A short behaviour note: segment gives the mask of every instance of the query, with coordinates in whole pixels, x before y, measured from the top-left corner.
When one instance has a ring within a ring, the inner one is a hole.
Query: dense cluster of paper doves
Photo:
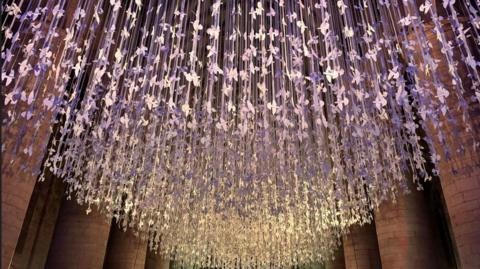
[[[126,229],[131,229],[149,240],[149,247],[160,255],[192,265],[232,268],[249,267],[285,267],[329,260],[352,225],[370,222],[374,210],[384,201],[393,200],[411,187],[421,189],[421,183],[436,175],[438,162],[460,153],[466,147],[477,147],[478,142],[453,148],[447,144],[441,122],[469,131],[472,127],[467,104],[480,101],[478,52],[480,24],[478,1],[445,0],[436,4],[430,0],[271,0],[253,1],[231,0],[126,1],[114,0],[48,0],[30,1],[16,0],[5,5],[2,29],[6,35],[2,45],[2,83],[5,89],[3,129],[18,128],[20,134],[13,148],[2,148],[13,163],[25,158],[47,158],[34,167],[24,165],[22,169],[38,174],[41,181],[49,172],[67,182],[69,197],[86,206],[88,214],[94,207]],[[51,141],[37,141],[36,136],[48,129],[41,126],[50,126]],[[37,156],[31,153],[39,146],[44,153]],[[441,75],[439,65],[449,67]]]

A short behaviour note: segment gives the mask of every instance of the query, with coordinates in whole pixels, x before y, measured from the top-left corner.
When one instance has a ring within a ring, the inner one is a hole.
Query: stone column
[[[158,255],[151,251],[148,251],[147,254],[145,266],[145,269],[169,269],[170,267],[170,261],[161,257],[162,256]]]
[[[110,222],[93,207],[91,212],[86,216],[86,207],[78,205],[74,200],[64,200],[60,210],[46,265],[45,268],[64,268],[81,269],[85,268],[94,269],[102,269],[106,252],[110,228]]]
[[[104,269],[144,269],[145,267],[147,248],[147,240],[143,240],[133,234],[132,230],[128,230],[125,232],[119,228],[117,224],[114,223],[111,228],[108,246],[107,254],[105,258],[105,262]]]
[[[2,169],[2,268],[9,268],[12,260],[24,219],[28,206],[30,198],[35,182],[35,177],[31,176],[16,169],[12,168],[11,170],[17,170],[15,173],[7,171],[11,169]]]
[[[396,204],[391,201],[383,203],[375,214],[375,223],[382,268],[387,269],[400,269],[413,268],[432,269],[443,268],[442,255],[439,255],[439,245],[436,240],[432,222],[428,206],[422,192],[414,190],[411,194],[402,195],[398,198]]]
[[[6,125],[2,122],[2,174],[2,241],[1,245],[2,251],[2,268],[8,268],[11,263],[29,203],[38,175],[38,170],[44,157],[44,151],[51,134],[50,129],[53,118],[52,112],[47,110],[42,106],[44,96],[53,93],[48,90],[53,88],[54,83],[53,79],[47,79],[37,82],[32,70],[30,75],[26,78],[22,90],[30,94],[38,82],[41,88],[36,99],[29,106],[26,101],[18,100],[15,105],[9,104],[4,107],[4,111],[11,109],[16,106],[19,115],[21,111],[25,112],[31,105],[35,108],[32,112],[32,118],[26,119],[18,115],[15,121]],[[57,31],[59,35],[53,43],[51,49],[53,62],[58,63],[60,58],[58,56],[62,50],[63,45],[62,41],[65,35],[65,30],[58,26]],[[70,22],[73,18],[73,13],[77,4],[77,0],[73,0],[66,3],[64,19]],[[14,92],[14,80],[9,86],[5,87],[5,92]],[[48,29],[51,22],[50,16],[42,25],[43,29]],[[32,35],[27,33],[26,36],[21,35],[19,40],[29,41]],[[22,61],[23,55],[13,55],[16,57],[20,57],[18,63]],[[6,115],[2,111],[2,120],[6,120]],[[50,68],[50,78],[53,71]]]
[[[454,238],[461,263],[461,268],[466,269],[480,268],[480,150],[475,151],[472,143],[474,138],[480,142],[480,105],[473,95],[471,79],[467,77],[468,71],[463,63],[457,64],[457,71],[462,80],[463,86],[466,92],[464,96],[467,101],[468,113],[473,128],[470,133],[466,131],[466,127],[462,120],[462,114],[457,108],[458,101],[455,95],[446,60],[441,51],[441,45],[438,41],[430,23],[425,26],[428,39],[433,46],[431,52],[435,59],[441,59],[438,64],[439,77],[445,87],[450,93],[447,102],[452,118],[457,126],[453,126],[444,116],[440,119],[445,136],[446,143],[452,152],[452,159],[447,161],[443,155],[439,163],[440,181],[449,215]],[[442,21],[447,40],[452,40],[456,38],[448,22]],[[436,138],[433,143],[437,151],[441,153],[444,147]],[[475,54],[475,59],[479,61],[478,46],[472,43],[470,47]],[[454,49],[454,60],[459,61],[462,57],[458,49]],[[419,73],[420,79],[431,81],[431,77]],[[456,152],[459,148],[465,149],[463,154]],[[435,88],[431,85],[431,91],[435,92]],[[464,29],[471,26],[464,24]]]
[[[35,186],[25,219],[22,228],[12,261],[11,267],[16,269],[37,268],[44,268],[55,226],[60,206],[62,201],[64,189],[63,182],[59,179],[49,175],[44,182],[38,182]]]
[[[340,246],[335,252],[334,259],[329,261],[325,262],[325,269],[345,269],[345,260],[344,255],[343,246]]]
[[[42,162],[44,155],[44,150],[50,138],[50,126],[51,115],[47,115],[37,121],[31,119],[27,121],[18,119],[10,125],[6,127],[2,126],[2,144],[4,148],[2,152],[2,177],[1,188],[2,193],[1,197],[2,203],[2,268],[8,268],[11,264],[17,243],[28,208],[33,190],[38,179],[39,171],[32,171],[32,169],[38,169]],[[12,154],[15,148],[20,149],[28,148],[33,138],[35,141],[31,148],[31,154],[21,151]],[[30,90],[34,87],[35,79],[29,78],[25,87]],[[37,109],[35,113],[41,113],[41,109]],[[38,100],[39,106],[42,100]],[[38,134],[34,137],[35,131]],[[37,128],[34,124],[38,124]]]
[[[380,258],[375,227],[375,224],[371,223],[372,224],[366,224],[362,226],[354,226],[350,228],[350,233],[343,237],[343,247],[345,259],[345,269],[377,269],[382,268]]]

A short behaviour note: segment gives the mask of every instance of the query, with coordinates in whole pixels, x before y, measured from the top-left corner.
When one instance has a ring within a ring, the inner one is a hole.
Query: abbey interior
[[[478,0],[67,0],[8,0],[2,2],[1,141],[2,268],[88,268],[163,269],[192,268],[453,269],[480,269],[480,5]]]

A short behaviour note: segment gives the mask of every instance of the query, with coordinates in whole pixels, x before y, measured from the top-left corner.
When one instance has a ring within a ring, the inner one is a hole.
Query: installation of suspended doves
[[[427,166],[462,150],[446,146],[437,153],[432,141],[445,141],[438,120],[462,112],[463,123],[451,121],[452,126],[471,126],[466,104],[480,101],[478,52],[480,20],[477,2],[448,0],[435,4],[429,1],[349,0],[271,0],[255,1],[227,0],[130,1],[110,0],[44,0],[30,1],[17,0],[7,3],[2,28],[6,37],[2,45],[2,83],[5,87],[3,127],[30,126],[46,118],[52,120],[52,141],[36,141],[38,129],[32,130],[31,139],[19,138],[18,145],[10,154],[31,157],[33,145],[42,145],[46,159],[41,167],[23,167],[43,178],[46,172],[51,172],[68,183],[68,196],[89,207],[94,206],[121,225],[149,239],[150,247],[161,255],[192,265],[229,268],[252,267],[287,267],[330,259],[342,236],[352,225],[371,222],[373,212],[383,201],[392,200],[413,185],[421,190],[421,182],[433,176]],[[427,34],[435,34],[442,49],[440,56],[432,53],[433,45]],[[446,78],[437,71],[439,61],[449,66]],[[459,79],[458,68],[468,72],[468,81]],[[463,147],[477,147],[476,141]],[[423,153],[428,145],[430,155]]]

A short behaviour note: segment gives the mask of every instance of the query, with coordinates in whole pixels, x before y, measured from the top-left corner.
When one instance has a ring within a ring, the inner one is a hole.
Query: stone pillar
[[[60,210],[46,265],[45,268],[64,268],[81,269],[85,268],[94,269],[102,269],[106,252],[110,228],[110,222],[93,207],[91,212],[86,216],[86,207],[78,205],[74,200],[64,200]]]
[[[350,228],[349,234],[343,237],[343,247],[345,259],[345,269],[377,269],[382,268],[380,258],[375,227],[373,223],[369,224],[366,224],[362,226],[354,226]]]
[[[170,261],[161,257],[162,256],[158,255],[151,251],[148,251],[147,254],[145,266],[145,269],[169,269],[170,267]]]
[[[64,186],[61,180],[49,175],[44,182],[38,182],[35,186],[25,219],[22,228],[12,261],[11,267],[16,269],[37,268],[44,268],[55,226],[64,191]]]
[[[35,177],[26,174],[18,170],[14,173],[7,170],[11,169],[3,169],[2,167],[2,268],[9,268],[12,260],[27,209],[32,191],[35,183]]]
[[[329,261],[325,262],[325,269],[345,269],[345,261],[343,248],[341,245],[335,252],[334,259]]]
[[[15,121],[5,125],[2,121],[2,180],[1,184],[2,190],[2,241],[1,245],[2,251],[2,269],[10,266],[28,207],[29,203],[38,175],[38,170],[44,157],[44,151],[50,137],[50,129],[53,118],[52,112],[47,110],[42,106],[44,96],[53,93],[48,90],[53,88],[54,79],[47,79],[40,81],[42,89],[31,105],[27,105],[25,101],[19,100],[15,105],[9,104],[3,107],[2,120],[6,119],[5,111],[17,106],[16,112],[26,111],[31,106],[35,106],[31,118],[27,120],[18,115]],[[53,61],[58,63],[60,58],[58,56],[62,50],[62,41],[65,35],[65,30],[58,27],[56,31],[59,35],[51,48]],[[36,81],[33,71],[29,71],[33,74],[26,78],[22,90],[28,93],[32,92]],[[66,5],[65,20],[69,21],[73,20],[73,14],[78,0],[71,0]],[[4,92],[13,93],[15,80],[8,86],[4,87]],[[51,17],[41,25],[46,29],[50,26]],[[19,40],[29,41],[29,37],[21,36]],[[21,62],[23,55],[13,55],[20,58],[17,63]]]
[[[439,77],[446,88],[451,92],[447,100],[451,115],[457,126],[453,126],[444,116],[440,119],[447,143],[452,152],[452,159],[447,161],[443,155],[439,164],[440,180],[449,216],[454,239],[460,259],[461,268],[466,269],[480,268],[480,150],[474,151],[473,138],[480,142],[480,106],[473,96],[473,90],[471,90],[471,79],[467,77],[468,71],[463,63],[457,65],[457,71],[462,80],[466,92],[464,96],[467,101],[468,113],[473,129],[468,133],[462,120],[462,113],[457,110],[457,100],[454,93],[454,87],[448,73],[448,65],[441,51],[441,45],[438,41],[430,23],[425,26],[427,37],[433,46],[431,52],[435,59],[441,59],[438,64]],[[444,21],[443,24],[447,40],[452,40],[456,38],[448,22]],[[478,48],[472,41],[471,46],[475,59],[479,61]],[[435,138],[434,143],[437,152],[441,153],[444,146]],[[458,49],[454,49],[454,59],[458,61],[462,58]],[[430,77],[420,73],[420,79],[431,81]],[[461,146],[465,149],[463,155],[456,152]],[[471,25],[464,24],[464,30]],[[435,92],[433,86],[430,89]]]
[[[144,269],[145,267],[147,248],[147,240],[143,240],[133,234],[132,230],[129,229],[125,232],[119,228],[117,224],[112,224],[108,245],[107,256],[106,254],[104,269]]]
[[[441,268],[444,264],[442,260],[443,255],[439,255],[440,249],[436,239],[430,214],[429,209],[422,192],[414,190],[409,194],[402,195],[398,198],[396,204],[391,201],[383,203],[375,213],[375,223],[382,268],[387,269],[402,269],[411,268],[434,269]]]
[[[2,268],[9,268],[11,263],[30,201],[39,173],[31,170],[39,168],[44,156],[44,150],[50,138],[50,126],[51,114],[37,121],[33,119],[27,121],[18,119],[10,125],[2,126],[2,144],[4,151],[2,149],[2,177],[1,188],[2,193],[1,197],[2,203]],[[32,75],[25,84],[25,88],[30,90],[34,87],[35,80]],[[28,148],[33,138],[36,142],[31,146],[31,154],[23,151],[23,149]],[[13,154],[15,148],[22,150]],[[27,109],[25,104],[21,104],[25,109]],[[38,130],[34,127],[37,122]],[[42,100],[38,100],[39,106]],[[41,113],[39,108],[36,112]],[[37,136],[34,138],[35,131]]]

